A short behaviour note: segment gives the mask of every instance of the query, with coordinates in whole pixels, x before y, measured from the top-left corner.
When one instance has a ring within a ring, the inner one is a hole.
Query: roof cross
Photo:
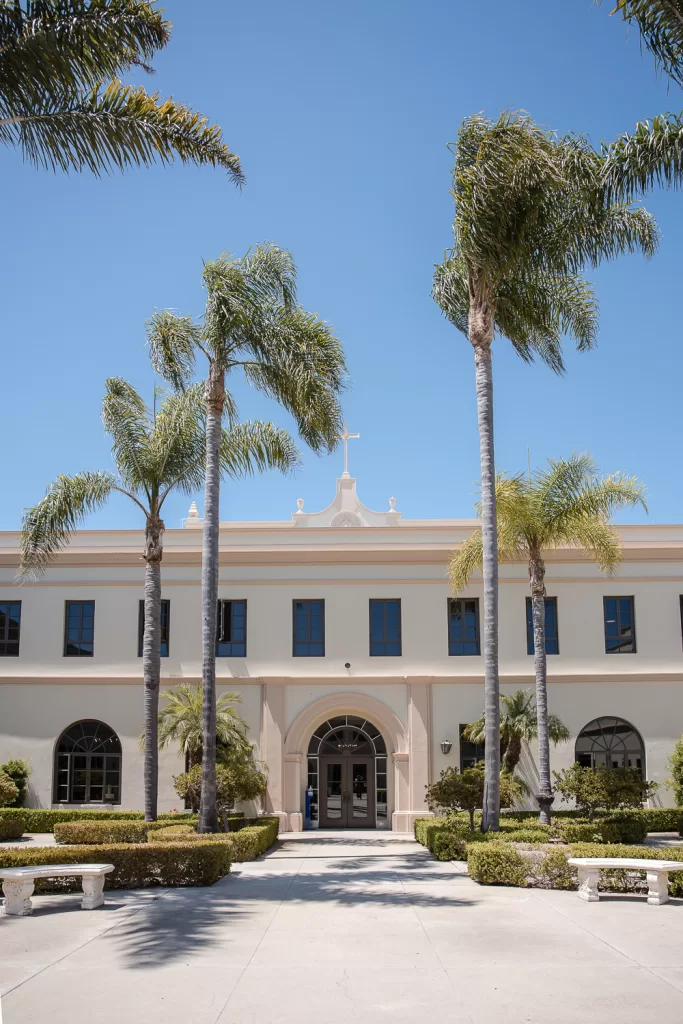
[[[347,422],[344,422],[343,427],[343,432],[337,437],[343,441],[344,451],[344,469],[343,476],[347,477],[349,476],[348,467],[348,439],[360,439],[360,433],[349,433]]]

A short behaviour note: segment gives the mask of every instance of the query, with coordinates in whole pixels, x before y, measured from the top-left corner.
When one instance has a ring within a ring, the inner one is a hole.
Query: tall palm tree
[[[500,735],[502,748],[502,770],[504,774],[513,775],[521,756],[522,742],[536,739],[538,735],[538,718],[535,698],[532,689],[520,690],[511,695],[501,695]],[[547,714],[547,731],[549,739],[555,745],[570,739],[570,731],[556,714]],[[465,728],[463,734],[466,739],[475,744],[485,743],[485,716],[483,712],[479,717]]]
[[[198,351],[208,360],[206,442],[206,470],[202,573],[202,613],[204,730],[202,794],[199,831],[212,832],[217,830],[215,763],[215,644],[218,589],[219,502],[220,476],[217,468],[222,417],[235,403],[225,384],[240,370],[248,382],[280,403],[293,415],[303,440],[316,451],[330,451],[336,444],[341,425],[339,397],[345,382],[345,364],[341,345],[325,322],[296,304],[296,269],[290,253],[272,244],[263,244],[238,259],[227,253],[205,265],[203,276],[207,297],[203,323],[166,311],[153,315],[147,328],[153,366],[178,389],[185,388],[192,377]]]
[[[134,67],[150,71],[149,60],[169,42],[171,26],[152,0],[0,0],[0,143],[19,146],[25,159],[36,166],[65,171],[87,168],[96,174],[135,165],[150,165],[157,158],[166,163],[177,157],[185,162],[223,167],[236,184],[244,180],[238,159],[222,141],[220,128],[182,104],[146,92],[145,88],[122,85],[119,76]]]
[[[646,47],[654,56],[656,64],[679,85],[683,85],[683,0],[617,0],[612,14],[621,14],[622,20],[630,25],[635,23],[640,31],[641,38]]]
[[[177,743],[180,751],[187,757],[190,768],[202,761],[203,734],[202,729],[203,706],[201,685],[182,684],[175,690],[163,691],[160,696],[165,702],[158,715],[158,747],[163,750],[171,742]],[[252,749],[247,736],[247,726],[235,709],[235,705],[242,702],[239,693],[229,691],[218,698],[216,708],[216,739],[218,748],[246,754]]]
[[[59,476],[38,504],[24,513],[20,575],[24,577],[43,572],[58,551],[66,547],[74,530],[88,513],[102,506],[113,492],[120,492],[133,501],[145,517],[145,539],[143,557],[145,561],[143,657],[145,742],[144,765],[145,820],[155,820],[157,812],[158,774],[158,709],[160,678],[161,607],[161,571],[164,525],[161,515],[166,498],[172,491],[195,492],[203,483],[205,468],[205,411],[201,385],[195,385],[182,393],[166,396],[150,410],[132,386],[120,378],[108,378],[102,410],[103,425],[112,438],[116,472],[98,471]],[[287,432],[258,421],[225,428],[219,436],[218,473],[235,477],[273,466],[287,472],[298,463],[298,452]]]
[[[545,626],[545,552],[566,545],[580,548],[589,553],[602,572],[613,576],[620,562],[621,548],[618,534],[609,521],[616,510],[637,505],[645,508],[644,487],[635,478],[618,474],[598,479],[594,462],[587,454],[576,454],[565,460],[548,460],[548,468],[527,476],[498,474],[496,482],[498,553],[501,560],[527,560],[531,590],[538,735],[540,792],[537,796],[542,822],[549,823],[553,797],[550,773],[550,717],[548,713]],[[475,531],[454,554],[450,563],[450,580],[455,591],[459,593],[471,577],[474,570],[484,565],[484,544],[482,531]]]
[[[526,114],[504,112],[495,122],[478,115],[464,119],[456,144],[452,191],[455,200],[454,245],[435,272],[433,296],[448,319],[469,338],[474,350],[480,447],[483,543],[485,704],[487,728],[485,797],[482,830],[498,829],[499,809],[498,569],[493,426],[492,342],[496,333],[509,339],[517,353],[528,362],[537,355],[556,372],[563,372],[562,336],[569,335],[582,351],[594,346],[597,329],[597,303],[591,288],[581,275],[584,267],[627,251],[653,252],[657,238],[654,220],[644,209],[633,209],[628,201],[612,202],[601,178],[603,161],[582,136],[558,136],[537,126]]]

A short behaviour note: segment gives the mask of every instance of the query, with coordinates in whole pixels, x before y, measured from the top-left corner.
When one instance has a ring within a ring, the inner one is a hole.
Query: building
[[[406,831],[425,810],[425,787],[445,766],[470,763],[482,753],[461,739],[462,727],[482,712],[483,670],[480,643],[481,584],[475,581],[460,600],[451,599],[444,571],[449,554],[475,527],[475,520],[404,520],[392,497],[385,512],[371,512],[358,500],[355,481],[344,468],[332,504],[322,512],[308,513],[302,500],[288,521],[222,523],[217,677],[220,691],[238,690],[242,714],[269,772],[265,810],[280,815],[283,829],[300,830],[305,822],[305,791],[313,789],[312,827],[374,827]],[[0,763],[12,756],[31,760],[31,805],[142,807],[140,608],[143,595],[142,531],[81,530],[39,583],[15,584],[19,534],[0,534]],[[621,526],[625,557],[618,577],[609,580],[577,549],[547,554],[549,706],[571,730],[572,740],[551,750],[554,769],[580,762],[640,765],[650,780],[665,782],[666,760],[683,729],[683,659],[681,625],[683,582],[683,526]],[[162,689],[201,678],[200,616],[201,523],[194,505],[183,529],[166,530],[163,567],[164,639]],[[500,607],[500,663],[502,692],[534,685],[525,564],[501,566]],[[160,756],[160,811],[181,807],[171,780],[184,766],[176,750]],[[523,768],[533,785],[535,770],[532,750],[525,752]],[[670,791],[662,787],[656,802],[671,803]]]

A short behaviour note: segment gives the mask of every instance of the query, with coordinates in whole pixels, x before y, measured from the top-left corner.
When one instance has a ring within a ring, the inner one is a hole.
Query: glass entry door
[[[320,772],[319,819],[321,828],[375,828],[375,771],[374,758],[346,756],[320,758]]]

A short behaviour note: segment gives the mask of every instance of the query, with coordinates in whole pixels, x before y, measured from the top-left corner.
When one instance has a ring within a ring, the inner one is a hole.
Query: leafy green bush
[[[528,863],[519,851],[506,843],[490,842],[489,843],[468,845],[467,852],[468,874],[478,883],[486,885],[504,885],[522,887],[527,887]]]
[[[195,838],[202,838],[196,831],[194,827],[189,825],[171,825],[159,829],[147,831],[147,842],[153,842],[160,843],[192,841]],[[222,838],[224,834],[221,834],[215,838]]]
[[[24,831],[32,833],[47,833],[53,831],[55,824],[74,821],[103,821],[107,820],[122,821],[144,821],[144,813],[140,811],[117,811],[105,810],[22,808],[21,813],[24,819]],[[157,821],[173,822],[194,823],[198,822],[198,816],[188,814],[167,812],[158,815]],[[0,819],[11,811],[7,808],[0,807]]]
[[[123,821],[78,821],[72,822],[57,823],[54,827],[54,835],[57,843],[73,845],[98,845],[114,843],[146,843],[148,832],[168,827],[167,822]]]
[[[13,806],[19,794],[19,790],[11,778],[0,769],[0,806],[4,807]]]
[[[669,783],[673,791],[676,804],[680,807],[683,803],[683,735],[676,743],[673,751],[667,762],[671,775]]]
[[[442,829],[435,835],[433,843],[432,852],[437,859],[441,861],[449,861],[454,860],[463,861],[467,860],[467,844],[463,838],[449,829]]]
[[[29,763],[25,760],[16,758],[12,758],[0,766],[0,775],[4,774],[13,782],[18,792],[12,802],[4,804],[7,806],[16,807],[21,807],[24,801],[28,777],[31,775],[31,769]],[[0,805],[2,801],[0,798]]]
[[[241,862],[255,859],[259,854],[266,851],[277,839],[279,824],[279,819],[274,818],[255,819],[257,824],[247,825],[234,832],[213,834],[201,834],[184,826],[173,826],[148,832],[148,841],[153,844],[162,844],[179,841],[191,843],[222,842],[230,846],[232,862]]]
[[[253,758],[244,759],[216,765],[216,799],[219,812],[233,807],[236,802],[255,799],[264,793],[267,785],[267,775]],[[173,777],[174,787],[179,796],[187,801],[188,806],[195,807],[199,806],[201,792],[202,764],[195,764],[189,771]]]
[[[0,868],[30,866],[36,864],[58,864],[113,863],[116,870],[105,877],[105,888],[134,889],[160,885],[169,887],[210,885],[229,872],[231,859],[230,845],[224,842],[207,842],[202,844],[178,843],[161,845],[153,844],[117,844],[86,846],[0,849]],[[62,879],[36,879],[36,892],[81,891],[81,879],[75,876]]]
[[[4,813],[0,818],[0,841],[17,839],[23,835],[24,829],[24,820],[20,809],[13,809]]]
[[[575,763],[569,768],[554,773],[556,790],[561,794],[564,800],[574,800],[581,811],[592,821],[598,809],[613,810],[620,808],[641,808],[643,804],[657,789],[657,783],[644,781],[640,769],[628,767],[612,768],[602,765],[592,768]]]
[[[520,828],[513,830],[502,830],[497,833],[489,833],[490,839],[496,839],[499,841],[513,843],[542,843],[547,842],[551,834],[550,826],[546,826],[547,832],[534,828]]]

